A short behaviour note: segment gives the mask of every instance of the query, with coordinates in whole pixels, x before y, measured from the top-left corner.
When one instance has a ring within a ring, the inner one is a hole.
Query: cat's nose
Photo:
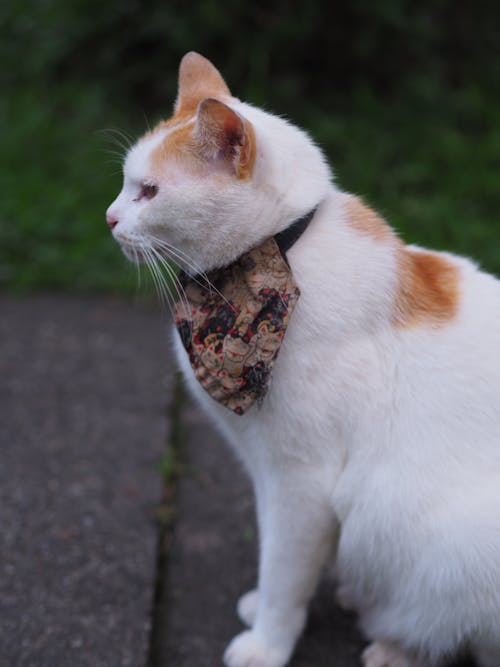
[[[108,210],[106,213],[106,222],[110,229],[112,230],[118,223],[118,218],[113,213]]]

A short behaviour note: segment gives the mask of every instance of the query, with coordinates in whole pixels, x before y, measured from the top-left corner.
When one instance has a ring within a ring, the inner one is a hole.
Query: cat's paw
[[[242,622],[249,627],[253,626],[256,614],[258,602],[258,593],[257,589],[253,589],[240,597],[237,604],[237,614]]]
[[[224,653],[224,664],[228,667],[284,667],[289,659],[289,652],[284,653],[278,649],[268,645],[250,629],[234,637]]]
[[[384,642],[374,642],[365,649],[362,655],[362,660],[364,667],[426,667],[426,665],[401,649],[393,644]]]

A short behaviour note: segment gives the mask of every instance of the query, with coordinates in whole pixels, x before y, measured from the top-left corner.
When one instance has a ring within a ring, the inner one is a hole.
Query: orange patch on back
[[[370,208],[358,197],[352,195],[348,195],[345,204],[346,218],[349,225],[353,228],[365,235],[369,236],[375,240],[383,242],[396,241],[397,237],[392,228],[374,211]]]
[[[439,326],[451,320],[456,314],[458,309],[460,293],[459,285],[460,273],[459,267],[454,264],[446,257],[438,253],[425,251],[416,251],[403,246],[398,255],[399,273],[399,286],[396,299],[394,319],[397,328],[408,328],[428,324]]]
[[[345,201],[346,221],[351,227],[379,242],[392,243],[397,255],[399,284],[395,302],[394,323],[397,328],[408,328],[425,325],[440,326],[452,319],[458,311],[460,292],[459,285],[460,269],[446,257],[436,252],[414,250],[405,246],[400,240],[392,228],[375,212],[363,203],[360,198],[348,194]]]

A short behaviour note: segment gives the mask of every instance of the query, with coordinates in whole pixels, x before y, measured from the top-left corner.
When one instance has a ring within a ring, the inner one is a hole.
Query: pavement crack
[[[162,661],[161,638],[165,630],[166,602],[166,574],[168,566],[168,559],[173,539],[174,528],[176,517],[176,499],[177,481],[183,470],[182,453],[185,435],[183,425],[183,410],[186,400],[182,377],[178,372],[175,376],[172,398],[167,408],[168,422],[169,426],[165,451],[159,463],[159,469],[163,483],[163,489],[162,500],[156,511],[158,530],[154,591],[151,616],[151,625],[147,667],[162,667]]]

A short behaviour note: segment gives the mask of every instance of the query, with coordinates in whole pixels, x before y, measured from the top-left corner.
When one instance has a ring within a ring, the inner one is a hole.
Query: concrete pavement
[[[171,374],[166,357],[165,326],[159,313],[113,299],[40,296],[20,299],[0,297],[0,667],[143,667],[148,661],[152,603],[156,582],[157,530],[154,513],[162,494],[157,464],[166,443],[166,406]]]

